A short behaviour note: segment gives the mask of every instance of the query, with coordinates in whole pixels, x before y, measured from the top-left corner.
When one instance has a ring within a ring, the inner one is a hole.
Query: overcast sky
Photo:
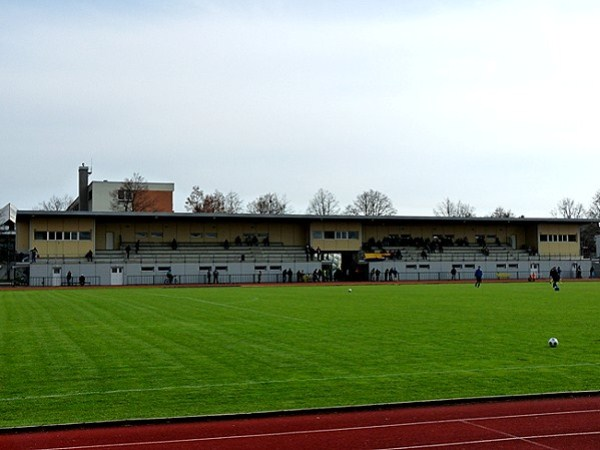
[[[240,1],[226,0],[0,1],[0,207],[9,202],[28,210],[54,195],[77,195],[77,168],[83,162],[92,166],[91,180],[120,181],[136,172],[150,181],[175,183],[174,209],[181,212],[194,184],[206,191],[237,192],[246,204],[269,191],[286,197],[295,213],[303,213],[319,187],[333,192],[343,209],[365,190],[374,189],[389,195],[399,215],[433,215],[433,209],[446,198],[474,206],[476,216],[489,215],[498,205],[527,217],[548,217],[560,199],[568,197],[589,207],[593,194],[600,189],[600,1],[492,0],[354,0]]]

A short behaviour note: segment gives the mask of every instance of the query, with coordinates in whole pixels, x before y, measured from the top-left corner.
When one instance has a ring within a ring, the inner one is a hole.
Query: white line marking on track
[[[595,432],[571,433],[565,433],[545,435],[534,435],[522,437],[510,438],[504,438],[480,440],[441,443],[435,444],[429,444],[395,447],[372,449],[375,450],[406,450],[415,449],[438,448],[483,444],[489,444],[503,442],[508,442],[520,440],[538,439],[559,438],[576,437],[585,436],[600,435],[600,431]],[[543,446],[546,448],[554,448]]]
[[[295,431],[249,434],[168,440],[113,443],[75,446],[38,448],[34,450],[78,450],[110,448],[115,448],[127,446],[143,446],[215,441],[272,437],[329,433],[384,429],[413,426],[446,424],[451,423],[459,423],[489,420],[511,419],[593,413],[599,413],[600,409],[592,409],[590,410],[562,411],[555,412],[476,417],[414,422],[384,424],[380,425],[346,427],[323,429],[299,430]],[[600,430],[591,432],[567,433],[548,435],[533,435],[520,437],[508,435],[510,437],[485,440],[453,442],[433,444],[422,444],[411,446],[384,448],[373,450],[394,450],[441,447],[483,443],[488,443],[519,440],[577,436],[600,435]]]
[[[510,433],[490,427],[475,423],[472,423],[475,421],[471,421],[465,420],[467,421],[463,421],[464,424],[475,427],[501,435],[506,436],[510,439],[514,439],[523,440],[523,441],[536,446],[551,450],[553,450],[553,448],[542,444],[531,441],[524,437],[520,437]]]

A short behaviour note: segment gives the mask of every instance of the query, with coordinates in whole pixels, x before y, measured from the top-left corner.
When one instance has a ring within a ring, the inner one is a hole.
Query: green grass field
[[[192,288],[161,288],[0,290],[0,427],[87,422],[136,418],[190,416],[454,398],[600,389],[600,283],[564,283],[560,292],[553,292],[547,282],[487,284],[476,290],[471,284],[352,286],[352,294],[343,286]],[[560,340],[559,348],[549,348],[546,341],[553,335]]]

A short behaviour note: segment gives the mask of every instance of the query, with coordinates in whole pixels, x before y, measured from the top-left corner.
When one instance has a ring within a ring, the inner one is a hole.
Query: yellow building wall
[[[362,227],[359,223],[351,222],[332,222],[321,221],[311,223],[310,228],[310,238],[308,241],[313,248],[328,252],[341,251],[356,251],[360,250],[362,243]],[[325,232],[352,232],[357,234],[357,239],[324,239]],[[324,237],[320,239],[315,237],[315,233],[321,233]]]
[[[579,256],[581,251],[580,248],[580,234],[578,225],[560,224],[540,224],[538,227],[538,251],[541,256]],[[542,241],[542,235],[560,237],[555,242],[552,237],[547,241]],[[575,236],[575,241],[569,241],[568,236]],[[566,235],[568,240],[563,240]]]
[[[201,218],[197,220],[155,219],[139,220],[139,216],[132,220],[126,216],[109,220],[58,215],[57,217],[32,216],[28,222],[17,221],[16,228],[17,234],[16,243],[17,251],[26,253],[35,246],[41,257],[82,257],[90,250],[104,250],[110,247],[107,242],[107,235],[112,236],[112,247],[117,249],[120,243],[149,242],[169,244],[174,238],[180,243],[198,243],[220,245],[227,239],[233,246],[237,235],[243,240],[245,235],[256,235],[260,240],[267,235],[272,244],[282,243],[286,245],[303,246],[307,244],[327,252],[360,250],[363,243],[372,238],[379,242],[390,235],[406,235],[424,239],[451,235],[456,239],[465,237],[474,244],[478,235],[486,236],[489,243],[496,237],[505,245],[513,244],[518,248],[525,246],[536,247],[540,255],[580,256],[580,242],[579,225],[566,223],[548,224],[500,224],[488,223],[480,224],[452,222],[414,222],[408,225],[379,222],[363,223],[351,221],[345,222],[315,220],[311,222],[296,223],[290,220],[272,221],[250,220],[240,217],[239,221]],[[69,232],[89,232],[91,240],[35,239],[36,231]],[[352,238],[325,239],[325,232],[352,232]],[[573,241],[541,241],[540,235],[555,236],[574,236]],[[316,238],[319,232],[322,238]]]
[[[18,224],[18,247],[19,251],[27,252],[32,249],[36,248],[41,258],[50,257],[82,257],[90,250],[95,249],[94,234],[94,220],[82,218],[59,218],[33,217],[28,224]],[[79,239],[75,240],[62,238],[58,239],[36,239],[36,232],[50,232],[63,234],[67,232],[84,232],[89,233],[90,239],[83,240]]]
[[[514,242],[518,246],[527,242],[526,230],[521,226],[520,227],[504,224],[496,226],[487,224],[473,224],[469,223],[461,224],[456,223],[438,224],[426,223],[418,224],[407,225],[381,224],[368,225],[364,226],[364,240],[365,242],[372,238],[376,241],[381,241],[385,238],[391,235],[396,235],[401,236],[406,235],[415,238],[432,239],[437,236],[439,238],[446,236],[453,236],[453,240],[466,238],[472,244],[477,243],[477,236],[485,236],[488,243],[494,243],[496,238],[504,245],[510,245]]]
[[[16,233],[15,248],[17,253],[21,252],[26,254],[32,247],[30,245],[29,234],[30,224],[27,222],[18,222],[17,220],[15,231],[16,229]]]
[[[304,226],[298,224],[273,222],[250,222],[246,223],[226,221],[201,221],[195,222],[187,220],[177,221],[164,221],[149,220],[131,223],[125,221],[121,222],[106,222],[97,224],[97,248],[101,250],[107,248],[106,234],[112,233],[114,248],[126,243],[132,244],[138,240],[142,243],[158,243],[169,244],[174,239],[179,243],[195,243],[220,245],[227,239],[232,246],[237,236],[244,240],[244,235],[256,235],[260,242],[267,235],[271,244],[282,243],[289,245],[305,245],[307,237]]]

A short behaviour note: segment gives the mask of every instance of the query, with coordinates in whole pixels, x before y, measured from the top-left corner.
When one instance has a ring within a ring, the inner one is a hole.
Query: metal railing
[[[29,280],[28,285],[32,287],[47,287],[70,286],[82,286],[82,285],[77,278],[73,278],[71,282],[67,282],[66,277],[57,278],[52,276],[47,276],[43,277],[30,277]],[[101,277],[97,276],[86,276],[84,281],[83,286],[97,286],[101,285]]]
[[[127,276],[124,281],[124,285],[152,286],[203,285],[207,286],[216,285],[275,283],[285,283],[281,273],[268,272],[264,273],[244,274],[220,273],[216,282],[213,274],[209,279],[206,274],[186,275],[175,275],[171,284],[165,275],[158,274],[148,275],[135,275]],[[407,281],[422,282],[439,282],[468,281],[474,280],[474,275],[469,271],[459,272],[453,277],[449,272],[427,271],[405,271],[386,279],[382,273],[378,279],[369,277],[361,280],[342,280],[348,282],[357,282],[364,281],[384,283],[391,283]],[[50,276],[44,277],[30,277],[27,283],[20,284],[34,287],[80,286],[78,279],[73,279],[70,285],[63,276],[59,283],[57,278]],[[495,272],[484,273],[484,280],[530,280],[530,272],[514,270],[503,270]],[[310,273],[299,279],[295,273],[291,281],[286,279],[285,284],[321,283],[321,281],[313,281]],[[96,276],[86,276],[84,286],[101,286],[101,277]],[[571,280],[577,278],[570,270],[562,273],[561,278]],[[537,280],[545,281],[550,277],[546,273],[536,277]],[[589,278],[589,275],[583,275],[582,278]],[[598,279],[598,274],[593,277]]]

